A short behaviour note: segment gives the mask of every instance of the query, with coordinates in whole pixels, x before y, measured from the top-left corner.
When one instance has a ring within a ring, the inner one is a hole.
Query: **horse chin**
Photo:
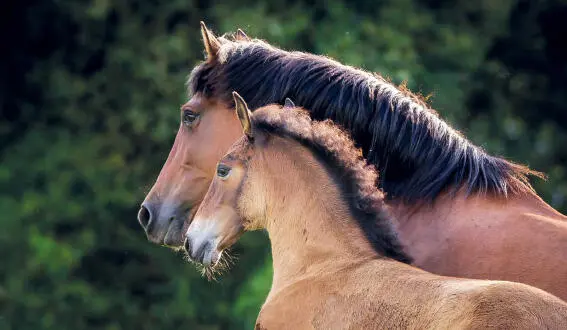
[[[174,249],[178,249],[182,247],[183,245],[183,235],[184,237],[182,230],[173,224],[172,223],[168,229],[168,230],[163,239],[162,245],[169,248]]]
[[[182,239],[183,235],[179,232],[180,233],[172,233],[172,231],[168,231],[168,232],[164,238],[163,243],[162,245],[171,249],[176,250],[183,248],[182,247]]]
[[[193,220],[193,218],[196,212],[194,212],[195,208],[187,213],[186,217],[182,217],[183,223],[178,225],[171,223],[166,234],[163,239],[162,245],[169,248],[177,251],[182,249],[185,237],[185,234],[189,225]]]

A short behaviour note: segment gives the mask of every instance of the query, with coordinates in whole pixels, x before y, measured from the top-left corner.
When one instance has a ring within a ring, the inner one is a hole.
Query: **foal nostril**
[[[146,230],[147,230],[149,226],[152,221],[152,215],[150,211],[146,206],[142,205],[138,213],[138,220],[142,227]]]
[[[186,238],[184,242],[184,248],[186,253],[190,256],[191,256],[191,245],[188,238]]]

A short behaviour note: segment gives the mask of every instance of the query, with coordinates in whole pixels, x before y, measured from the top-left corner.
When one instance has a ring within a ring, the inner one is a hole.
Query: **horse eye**
[[[199,116],[198,114],[193,112],[189,110],[184,110],[182,120],[185,125],[190,125],[195,122],[195,121]]]
[[[229,178],[228,177],[231,171],[231,168],[225,165],[221,164],[220,163],[217,167],[217,176],[223,179]]]

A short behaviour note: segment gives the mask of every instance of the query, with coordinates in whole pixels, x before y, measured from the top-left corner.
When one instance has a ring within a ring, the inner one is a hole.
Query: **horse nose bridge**
[[[180,187],[180,179],[182,174],[181,167],[176,159],[170,155],[163,166],[150,190],[147,194],[144,203],[148,202],[156,204],[161,204],[161,203],[175,197]]]
[[[171,150],[156,179],[154,186],[152,190],[160,191],[169,189],[167,187],[174,186],[175,181],[177,183],[180,176],[183,175],[184,170],[184,166],[189,160],[187,159],[191,153],[183,152],[185,148],[179,148],[178,137],[176,137],[174,144]]]

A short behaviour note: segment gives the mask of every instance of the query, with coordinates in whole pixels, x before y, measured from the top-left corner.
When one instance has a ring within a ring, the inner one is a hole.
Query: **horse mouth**
[[[162,244],[163,246],[174,249],[180,248],[182,245],[182,239],[183,235],[182,231],[175,228],[174,224],[172,223],[163,239]]]
[[[169,225],[166,233],[163,238],[162,243],[163,246],[173,249],[179,249],[183,248],[184,238],[185,240],[185,234],[194,217],[196,213],[197,207],[192,207],[194,208],[190,208],[184,212],[181,212],[181,216],[174,218]]]

